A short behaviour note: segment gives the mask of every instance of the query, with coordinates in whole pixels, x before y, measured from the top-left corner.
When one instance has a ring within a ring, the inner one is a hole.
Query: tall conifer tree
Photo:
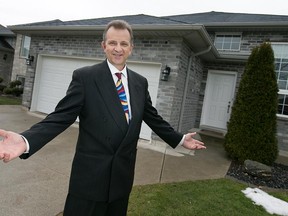
[[[227,133],[225,137],[225,149],[230,157],[239,161],[242,162],[247,159],[253,160],[270,165],[275,161],[278,155],[278,150],[276,133],[277,127],[277,119],[276,117],[278,101],[278,89],[275,71],[274,68],[274,53],[270,43],[264,43],[263,44],[253,49],[246,66],[240,82],[238,91],[235,102],[233,106],[230,120],[227,127]]]

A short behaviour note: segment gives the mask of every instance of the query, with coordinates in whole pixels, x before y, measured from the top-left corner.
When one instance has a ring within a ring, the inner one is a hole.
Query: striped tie
[[[118,79],[116,83],[116,87],[120,101],[122,105],[125,115],[127,122],[129,122],[129,109],[126,95],[124,87],[122,83],[121,74],[123,73],[115,73],[118,78]]]

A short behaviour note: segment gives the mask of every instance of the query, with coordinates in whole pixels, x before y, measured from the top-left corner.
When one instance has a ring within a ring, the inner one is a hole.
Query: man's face
[[[112,63],[118,70],[122,70],[124,67],[126,63],[127,58],[128,58],[132,51],[133,47],[130,40],[131,40],[129,32],[127,29],[115,29],[114,27],[110,27],[112,28],[109,28],[106,34],[106,40],[102,42],[102,47],[104,51],[106,54],[106,56],[110,63]]]

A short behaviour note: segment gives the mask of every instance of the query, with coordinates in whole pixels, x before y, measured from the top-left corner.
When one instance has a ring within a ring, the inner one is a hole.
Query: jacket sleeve
[[[83,104],[84,97],[83,88],[81,77],[79,71],[74,71],[73,73],[72,80],[66,93],[66,95],[57,105],[54,111],[48,115],[45,119],[34,125],[29,129],[20,134],[28,140],[30,148],[29,153],[24,154],[19,158],[25,159],[29,157],[40,149],[46,144],[66,129],[75,122]]]

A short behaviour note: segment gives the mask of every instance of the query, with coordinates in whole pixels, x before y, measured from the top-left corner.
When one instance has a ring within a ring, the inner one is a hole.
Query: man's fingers
[[[6,137],[8,132],[4,130],[0,129],[0,137]]]
[[[195,139],[194,138],[195,142],[195,143],[200,144],[204,144],[202,141]]]
[[[196,136],[196,132],[193,132],[188,134],[193,137],[195,134]]]
[[[3,162],[6,163],[10,161],[10,154],[4,154]]]
[[[0,153],[0,160],[4,160],[2,161],[6,163],[10,161],[10,154],[4,153]]]

